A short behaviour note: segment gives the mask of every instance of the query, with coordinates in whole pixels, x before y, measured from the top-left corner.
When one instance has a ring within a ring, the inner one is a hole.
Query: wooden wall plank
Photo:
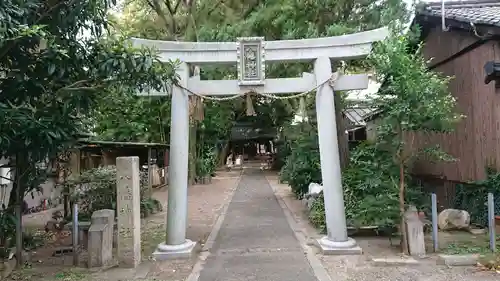
[[[462,56],[435,69],[446,75],[454,77],[449,86],[450,91],[457,100],[457,110],[467,117],[458,124],[454,132],[446,134],[435,134],[425,135],[421,133],[415,133],[415,144],[419,146],[438,144],[448,153],[455,157],[457,161],[450,163],[431,163],[425,160],[416,162],[414,173],[435,176],[451,181],[462,182],[484,179],[484,167],[488,164],[496,164],[500,169],[500,154],[498,150],[500,138],[500,98],[493,85],[484,85],[484,72],[483,67],[485,62],[494,58],[500,59],[500,48],[494,42],[490,42]],[[423,51],[425,58],[434,58],[431,64],[449,57],[477,40],[473,35],[461,32],[444,32],[439,28],[435,28],[427,38]]]

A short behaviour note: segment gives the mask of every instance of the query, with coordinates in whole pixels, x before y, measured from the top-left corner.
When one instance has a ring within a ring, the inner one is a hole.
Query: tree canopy
[[[10,198],[10,207],[18,206],[19,211],[25,193],[39,186],[47,174],[38,164],[52,158],[73,144],[79,134],[86,130],[86,116],[94,108],[99,97],[104,97],[117,89],[140,89],[146,86],[160,89],[166,81],[173,81],[175,64],[159,63],[155,50],[133,48],[122,39],[108,34],[109,24],[107,14],[114,2],[105,0],[87,0],[77,1],[69,0],[53,1],[31,0],[24,1],[6,0],[0,2],[0,114],[0,158],[6,158],[11,162],[6,166],[13,167],[15,178]],[[21,228],[19,223],[17,235],[21,235]]]

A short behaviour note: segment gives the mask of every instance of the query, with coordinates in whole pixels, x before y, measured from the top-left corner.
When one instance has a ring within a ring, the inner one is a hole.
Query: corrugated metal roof
[[[369,116],[376,112],[377,110],[376,108],[360,107],[353,107],[349,108],[345,108],[343,112],[344,114],[353,125],[358,126],[365,126],[366,124],[365,119]]]
[[[486,0],[468,0],[466,1],[455,1],[445,2],[445,18],[468,23],[480,24],[500,26],[500,1]],[[418,12],[418,14],[431,16],[442,17],[441,8],[441,1],[426,4],[422,10]]]

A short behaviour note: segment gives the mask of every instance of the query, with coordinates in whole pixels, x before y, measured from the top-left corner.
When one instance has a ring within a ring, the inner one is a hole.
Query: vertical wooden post
[[[72,225],[72,242],[73,260],[73,264],[74,266],[78,266],[79,262],[79,239],[78,234],[79,236],[78,213],[78,205],[76,202],[73,206]]]
[[[148,170],[147,168],[148,186],[148,195],[150,199],[152,195],[152,176],[151,172],[152,164],[151,166],[152,151],[151,147],[148,147],[148,157],[147,162]]]

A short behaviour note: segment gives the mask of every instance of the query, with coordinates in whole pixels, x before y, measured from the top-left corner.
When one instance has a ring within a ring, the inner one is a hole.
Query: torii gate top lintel
[[[238,38],[237,42],[185,42],[150,40],[133,38],[133,43],[137,46],[155,47],[160,53],[161,61],[179,60],[185,63],[197,65],[210,64],[236,64],[238,68],[238,80],[201,81],[199,74],[185,79],[190,81],[184,81],[185,87],[196,93],[203,93],[207,96],[214,96],[247,93],[250,86],[254,92],[279,94],[298,93],[309,90],[318,85],[317,77],[305,72],[301,78],[265,79],[266,62],[279,61],[283,62],[298,61],[311,61],[321,57],[336,60],[346,60],[366,57],[371,51],[373,42],[382,40],[389,35],[387,27],[374,30],[340,36],[308,39],[265,41],[263,37],[244,37]],[[350,90],[365,89],[368,85],[368,79],[366,75],[343,75],[335,83],[335,90]],[[151,91],[139,95],[162,96],[166,93]]]
[[[378,29],[357,33],[338,36],[318,38],[289,40],[261,41],[265,50],[265,57],[266,61],[310,61],[320,57],[329,57],[335,60],[343,60],[361,58],[367,56],[371,50],[371,43],[382,40],[388,36],[389,32],[387,28],[383,27]],[[165,61],[178,59],[184,62],[198,65],[205,64],[224,64],[233,63],[238,60],[237,56],[238,46],[241,42],[185,42],[171,41],[151,40],[136,38],[132,38],[134,45],[153,47],[157,49],[160,53],[160,58]],[[244,39],[254,39],[263,37],[249,37]]]

